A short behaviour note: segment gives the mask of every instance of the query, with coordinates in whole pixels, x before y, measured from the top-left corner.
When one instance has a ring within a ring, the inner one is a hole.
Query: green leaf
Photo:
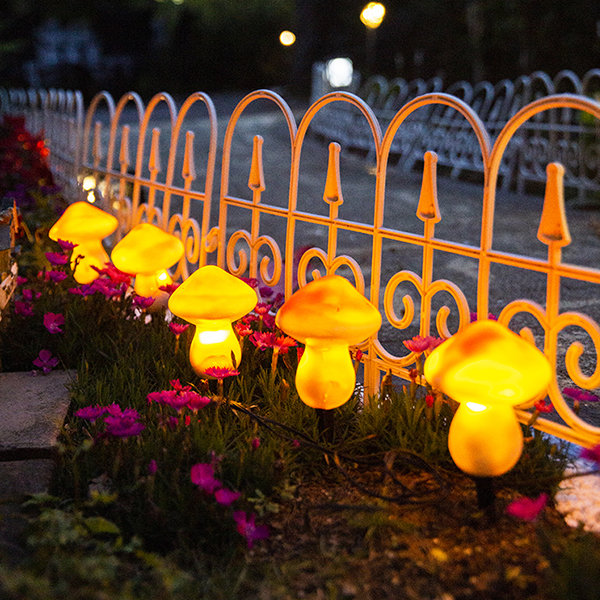
[[[87,527],[91,534],[95,535],[102,534],[120,535],[120,529],[116,524],[109,520],[103,517],[95,516],[93,517],[87,517],[84,521],[85,526]]]

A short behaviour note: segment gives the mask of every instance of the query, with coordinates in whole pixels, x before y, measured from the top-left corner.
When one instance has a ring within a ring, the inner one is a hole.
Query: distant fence
[[[176,277],[185,278],[190,271],[211,261],[237,275],[255,277],[267,285],[281,287],[289,298],[296,279],[303,286],[317,272],[345,274],[384,316],[382,331],[362,345],[366,394],[375,393],[385,372],[407,379],[416,357],[397,342],[415,328],[419,334],[447,337],[469,324],[473,312],[486,319],[490,308],[492,269],[504,269],[540,279],[541,300],[522,298],[504,302],[496,318],[539,345],[548,358],[556,375],[563,372],[571,384],[590,391],[600,387],[600,328],[595,320],[582,313],[561,309],[561,285],[587,285],[591,297],[598,297],[600,269],[563,262],[562,252],[571,242],[562,199],[563,168],[555,162],[547,168],[545,202],[540,214],[537,238],[547,252],[543,259],[495,249],[493,242],[496,190],[508,147],[528,123],[536,123],[549,111],[570,111],[600,119],[600,104],[580,95],[555,95],[535,100],[519,110],[498,130],[494,144],[478,113],[459,98],[439,92],[422,95],[406,103],[389,120],[384,134],[372,109],[356,95],[338,92],[320,98],[310,106],[298,125],[286,101],[272,91],[260,90],[247,95],[236,107],[226,127],[221,160],[221,181],[218,201],[213,204],[213,182],[217,158],[217,120],[212,99],[200,92],[192,95],[178,108],[169,94],[156,94],[145,107],[137,93],[129,93],[116,102],[105,92],[94,97],[84,117],[79,93],[49,92],[0,92],[1,110],[26,114],[34,126],[46,128],[54,170],[68,190],[81,192],[80,176],[91,173],[102,184],[107,209],[116,212],[121,224],[117,237],[139,222],[150,221],[182,238],[186,253],[177,268]],[[441,117],[453,111],[474,137],[476,152],[484,174],[481,214],[471,228],[480,233],[478,243],[458,243],[435,235],[443,221],[437,202],[436,169],[438,157],[428,149],[423,155],[423,185],[416,213],[420,223],[416,233],[391,227],[386,216],[386,177],[396,138],[420,111]],[[300,157],[309,126],[313,127],[327,106],[358,112],[370,137],[375,180],[372,202],[372,218],[361,221],[339,217],[342,203],[339,142],[330,142],[328,164],[323,165],[324,193],[320,213],[299,208]],[[258,100],[270,102],[289,133],[289,195],[283,206],[264,201],[267,185],[263,173],[263,137],[254,134],[246,196],[231,194],[229,182],[234,134],[247,108]],[[535,427],[571,441],[588,446],[600,443],[600,428],[579,417],[565,398],[556,376],[549,388],[549,395],[563,423],[540,418]],[[476,268],[476,290],[471,294],[440,274],[447,259],[465,259]],[[203,135],[208,137],[207,151],[199,165],[194,149],[196,132],[183,126],[192,107],[201,108],[205,113]],[[366,239],[368,253],[353,256],[354,245],[340,251],[345,233]],[[321,231],[321,239],[307,250],[302,231]],[[417,269],[402,267],[401,255],[417,254]],[[166,134],[168,145],[168,162],[160,162],[159,146]],[[151,118],[162,109],[166,127],[150,127]],[[242,214],[247,227],[232,226],[232,213]],[[210,208],[218,210],[218,225],[210,227]],[[578,332],[565,345],[563,336],[567,330]],[[531,417],[527,409],[517,412],[524,423]],[[529,326],[521,325],[521,318],[528,318]],[[297,264],[292,258],[303,250]],[[390,337],[397,341],[391,351]],[[124,125],[125,111],[131,119]]]
[[[387,79],[381,76],[370,77],[361,86],[356,79],[348,89],[363,99],[372,108],[383,128],[389,124],[398,110],[409,101],[424,94],[443,92],[460,98],[476,112],[492,139],[498,135],[508,120],[527,104],[540,98],[559,93],[568,93],[600,99],[600,69],[592,69],[581,78],[571,71],[561,71],[553,78],[541,70],[512,80],[503,80],[496,84],[485,81],[474,84],[461,80],[445,88],[440,77],[407,81],[401,78]],[[546,164],[557,159],[566,169],[568,185],[581,198],[600,193],[600,123],[576,111],[564,107],[536,115],[516,134],[507,148],[499,174],[502,187],[524,192],[530,185],[544,183]],[[414,115],[392,143],[391,154],[399,170],[410,171],[421,167],[424,152],[429,149],[438,153],[438,165],[447,167],[448,174],[455,178],[484,172],[477,140],[467,122],[452,108],[437,104]],[[325,137],[338,140],[344,147],[372,151],[372,143],[364,128],[360,115],[342,103],[338,108],[336,118],[317,119],[312,127]],[[324,63],[314,65],[312,100],[337,90],[328,85]]]

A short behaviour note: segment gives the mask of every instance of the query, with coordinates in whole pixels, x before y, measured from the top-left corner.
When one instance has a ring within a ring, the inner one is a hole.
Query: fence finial
[[[434,223],[440,222],[441,218],[439,211],[437,196],[437,172],[436,168],[438,156],[435,152],[427,151],[424,156],[424,164],[422,185],[416,215],[423,221],[431,221]]]
[[[570,244],[571,240],[566,217],[564,202],[564,190],[563,181],[565,169],[560,163],[554,162],[548,164],[546,171],[547,173],[547,178],[543,209],[537,236],[540,241],[546,245],[555,244],[559,246],[565,246]]]
[[[263,137],[259,135],[255,135],[253,139],[253,149],[251,166],[248,183],[248,187],[252,190],[261,192],[265,190],[262,154]]]
[[[328,166],[325,186],[323,200],[329,204],[340,205],[343,203],[343,199],[341,190],[339,160],[339,156],[341,149],[340,145],[336,142],[329,143],[329,151]]]

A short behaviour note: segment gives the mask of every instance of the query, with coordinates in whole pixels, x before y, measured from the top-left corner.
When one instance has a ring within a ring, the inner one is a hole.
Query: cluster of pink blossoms
[[[444,342],[445,340],[442,338],[431,336],[423,336],[417,335],[411,339],[403,341],[404,346],[409,350],[417,354],[420,354],[431,351]]]
[[[147,395],[147,400],[149,404],[154,403],[161,405],[168,406],[174,409],[179,413],[184,408],[196,412],[211,403],[211,399],[192,390],[190,385],[182,385],[179,379],[169,381],[173,389],[169,390],[164,390],[156,392],[152,392]]]
[[[139,414],[135,409],[129,408],[122,409],[118,404],[114,403],[108,406],[99,406],[99,405],[83,407],[75,412],[75,416],[89,421],[94,424],[99,418],[103,417],[105,427],[105,433],[114,437],[125,438],[136,436],[140,434],[146,427],[138,420],[141,418]]]

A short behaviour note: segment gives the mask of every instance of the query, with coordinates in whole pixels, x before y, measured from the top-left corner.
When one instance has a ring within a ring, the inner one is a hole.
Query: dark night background
[[[121,0],[4,0],[0,21],[0,69],[2,86],[64,87],[81,89],[88,96],[103,88],[117,94],[132,88],[146,96],[162,89],[178,95],[198,90],[209,91],[282,86],[298,94],[308,94],[311,63],[340,55],[351,57],[359,71],[366,75],[366,30],[357,17],[366,0]],[[600,2],[596,0],[386,0],[387,16],[376,34],[374,71],[390,77],[427,78],[441,74],[446,85],[460,79],[497,81],[544,69],[551,77],[564,68],[581,75],[591,68],[600,67]],[[281,47],[277,37],[282,29],[291,29],[298,36],[295,46]],[[69,51],[55,51],[62,46],[69,45]]]

